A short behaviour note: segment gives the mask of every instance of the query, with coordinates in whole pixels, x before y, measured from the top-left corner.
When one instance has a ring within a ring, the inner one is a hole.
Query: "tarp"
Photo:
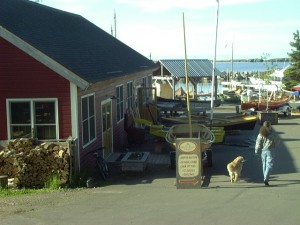
[[[300,83],[297,84],[297,85],[292,88],[295,90],[300,91]]]

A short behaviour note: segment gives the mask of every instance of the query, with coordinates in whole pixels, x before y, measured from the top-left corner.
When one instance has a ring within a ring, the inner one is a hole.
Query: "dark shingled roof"
[[[81,16],[56,9],[26,0],[0,0],[0,26],[21,39],[58,63],[87,82],[91,83],[145,70],[150,69],[155,67],[154,62],[148,59],[123,43]]]

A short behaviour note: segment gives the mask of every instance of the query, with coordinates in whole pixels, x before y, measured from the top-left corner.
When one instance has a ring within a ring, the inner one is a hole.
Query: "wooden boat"
[[[177,150],[176,141],[180,138],[193,138],[198,141],[200,147],[199,151],[203,152],[210,148],[211,144],[215,141],[215,137],[211,130],[206,127],[205,125],[201,124],[192,124],[191,121],[191,110],[188,110],[188,124],[180,124],[172,126],[168,131],[166,135],[166,141],[169,143]],[[189,98],[189,94],[188,85],[187,86],[187,93],[188,95],[186,101],[186,109],[187,107],[189,109],[193,107],[190,107],[192,103]],[[187,63],[186,54],[185,57],[185,66],[186,84],[189,84],[188,76]],[[212,81],[212,83],[214,83],[215,73],[215,57],[214,59]],[[212,98],[210,104],[214,105],[213,99]],[[184,23],[184,16],[183,18],[183,25]],[[184,43],[185,47],[187,45]],[[184,37],[184,42],[185,42],[185,38]],[[212,111],[213,107],[211,107]],[[191,149],[192,151],[195,149]],[[185,30],[184,33],[185,35]]]
[[[260,103],[258,103],[258,110],[262,111],[267,109],[267,108],[271,110],[275,110],[287,104],[290,100],[291,99],[287,96],[284,96],[284,97],[273,100],[269,100],[269,102],[265,101],[264,101]]]
[[[212,144],[215,140],[215,137],[211,130],[205,126],[201,124],[192,124],[192,136],[191,138],[195,138],[199,139],[201,152],[203,152],[210,148]],[[166,135],[166,140],[172,147],[176,149],[176,139],[181,138],[190,138],[189,136],[190,129],[189,124],[178,124],[173,126],[171,126]]]
[[[275,110],[289,103],[290,99],[290,97],[288,96],[283,96],[280,98],[272,99],[267,102],[267,100],[265,99],[261,100],[261,102],[260,103],[257,99],[252,101],[246,102],[241,103],[241,108],[242,110],[246,110],[252,108],[256,110],[262,111],[267,109],[268,108],[270,110]]]
[[[258,100],[255,100],[247,102],[242,102],[241,105],[241,109],[244,110],[252,109],[257,110],[258,108]]]
[[[139,127],[143,127],[144,129],[149,131],[149,133],[155,136],[166,139],[167,133],[169,132],[170,128],[163,125],[156,125],[154,124],[150,121],[144,119],[138,118],[134,118],[134,121],[138,128]],[[221,143],[224,141],[225,131],[223,127],[214,127],[210,128],[210,129],[213,134],[214,134],[215,138],[214,143]]]
[[[257,116],[255,115],[236,115],[232,116],[228,116],[224,118],[218,118],[214,117],[211,124],[210,120],[208,117],[202,116],[197,117],[193,116],[191,120],[193,124],[201,124],[206,126],[219,127],[224,127],[225,132],[226,131],[233,130],[250,130],[254,129],[257,120]],[[187,123],[187,117],[169,117],[167,118],[161,118],[162,123],[166,124],[166,126],[172,124],[182,124]]]
[[[174,99],[169,99],[157,96],[157,105],[165,105],[167,104],[172,105],[175,107],[187,108],[187,105],[186,100]],[[190,102],[191,108],[200,107],[206,107],[210,109],[211,103],[211,101],[199,100],[189,100]],[[221,104],[221,100],[219,99],[215,100],[214,101],[214,107],[219,107]]]
[[[184,115],[187,111],[187,104],[185,100],[181,100],[177,99],[176,100],[172,99],[168,99],[160,97],[157,97],[157,108],[161,114],[164,114],[164,116],[173,116],[177,114],[184,113]],[[199,115],[201,114],[205,115],[207,111],[211,110],[211,101],[191,100],[190,101],[190,106],[191,114],[195,115]],[[221,100],[216,100],[214,101],[215,107],[216,107],[220,106],[221,102]]]
[[[175,92],[175,96],[182,96],[186,94],[182,87],[178,88]]]
[[[198,95],[196,96],[201,97],[211,97],[211,93],[207,93],[201,92],[196,94]]]

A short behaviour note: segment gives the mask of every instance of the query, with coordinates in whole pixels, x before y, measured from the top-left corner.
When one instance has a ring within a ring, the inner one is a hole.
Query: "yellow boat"
[[[257,116],[255,115],[235,115],[233,116],[229,116],[222,118],[218,118],[214,117],[212,121],[212,125],[210,120],[208,117],[198,116],[197,117],[193,116],[191,120],[193,125],[194,124],[202,124],[206,126],[219,127],[223,127],[225,131],[232,130],[253,130],[257,121]],[[163,124],[167,125],[174,124],[172,125],[179,124],[186,124],[188,121],[187,117],[167,117],[163,118],[162,116],[161,120]]]
[[[144,119],[138,118],[134,118],[134,122],[135,122],[137,126],[146,126],[148,129],[150,134],[151,134],[158,137],[165,138],[167,134],[171,128],[170,127],[166,127],[163,125],[156,125],[154,124],[150,121]],[[225,132],[224,127],[213,127],[210,129],[213,134],[214,134],[214,139],[213,143],[222,143],[224,140]],[[182,128],[183,133],[184,132],[188,132],[186,127]],[[171,129],[175,129],[174,127]],[[197,125],[193,126],[196,127]]]

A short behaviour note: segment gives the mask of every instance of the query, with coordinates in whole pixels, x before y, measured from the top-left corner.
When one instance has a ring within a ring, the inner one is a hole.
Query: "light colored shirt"
[[[275,148],[279,143],[279,138],[277,134],[273,133],[266,137],[265,137],[260,134],[257,137],[255,147],[255,151],[256,155],[260,150],[270,150]]]

